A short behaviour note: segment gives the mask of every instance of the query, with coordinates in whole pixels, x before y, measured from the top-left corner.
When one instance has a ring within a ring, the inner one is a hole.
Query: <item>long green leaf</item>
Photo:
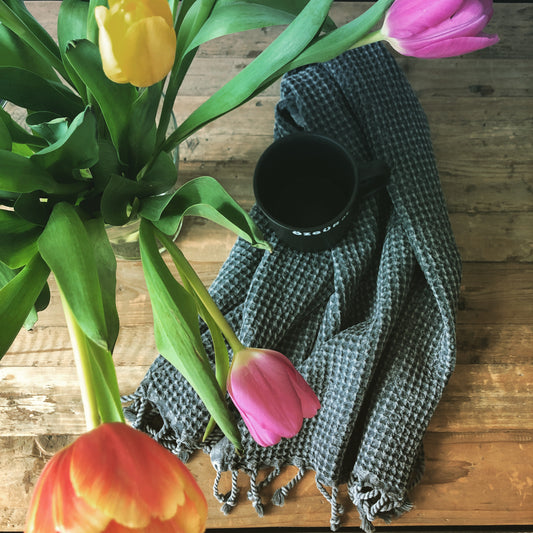
[[[0,24],[0,66],[14,66],[28,70],[48,80],[58,82],[59,79],[52,67],[48,63],[43,61],[41,56],[35,52],[33,48],[28,45],[16,34],[4,25]]]
[[[126,160],[128,152],[127,135],[132,105],[137,95],[135,88],[128,84],[117,84],[108,79],[103,70],[99,49],[96,45],[87,40],[79,40],[70,43],[66,51],[66,56],[77,73],[97,102],[100,108],[110,132],[113,143],[122,159]]]
[[[291,62],[287,64],[283,71],[284,72],[312,63],[328,61],[352,47],[368,33],[381,19],[394,0],[379,0],[361,15],[355,19],[318,39],[301,54]]]
[[[54,274],[58,285],[68,304],[77,322],[87,336],[96,344],[104,349],[108,349],[108,334],[100,284],[94,251],[87,232],[74,207],[66,203],[59,203],[55,207],[45,228],[38,241],[40,253]]]
[[[68,77],[61,62],[58,48],[54,40],[29,12],[22,1],[16,0],[3,0],[0,3],[0,21],[23,40],[32,48],[48,63],[62,75],[68,81]]]
[[[11,134],[6,124],[0,119],[0,149],[10,151],[12,146],[12,139]]]
[[[71,123],[65,133],[60,139],[31,156],[30,160],[62,181],[70,181],[74,179],[72,170],[89,168],[98,162],[99,149],[97,141],[97,126],[96,119],[90,108],[86,108],[84,112],[79,114]]]
[[[26,221],[13,211],[0,210],[0,234],[2,237],[0,241],[0,261],[4,263],[12,269],[20,268],[28,263],[34,256],[37,252],[37,239],[42,231],[41,227]]]
[[[332,0],[310,0],[306,6],[277,39],[254,60],[189,116],[167,140],[164,146],[165,152],[180,143],[192,133],[207,123],[237,107],[254,93],[264,80],[290,62],[303,50],[319,31],[327,17]]]
[[[144,200],[141,205],[140,213],[143,217],[153,221],[158,228],[168,235],[173,235],[180,229],[184,215],[191,215],[201,216],[229,229],[258,248],[270,249],[270,245],[265,241],[259,229],[250,217],[214,178],[205,176],[196,178],[186,183],[172,195],[165,195],[153,197]]]
[[[24,268],[10,281],[0,289],[0,322],[2,326],[0,330],[0,359],[4,356],[26,320],[45,284],[50,272],[47,266],[40,256],[36,254]]]
[[[34,111],[50,111],[60,116],[67,117],[72,119],[85,109],[81,99],[65,86],[57,82],[48,80],[32,72],[17,67],[3,66],[0,70],[0,97],[13,103],[20,107]]]
[[[208,360],[200,336],[198,320],[198,311],[193,297],[174,279],[160,255],[151,223],[142,219],[140,227],[140,245],[142,262],[154,316],[154,333],[158,349],[163,356],[168,359],[187,380],[198,394],[208,410],[212,415],[221,429],[236,447],[240,449],[240,436]]]
[[[0,107],[0,119],[7,128],[11,136],[13,142],[16,143],[25,144],[35,146],[42,146],[46,145],[46,142],[38,137],[29,133],[16,122],[5,110]]]
[[[289,25],[310,0],[219,0],[215,5],[209,17],[189,46],[189,51],[210,40],[235,33],[253,29],[279,25]],[[332,21],[327,19],[326,30],[330,31],[336,27]]]
[[[109,349],[112,353],[119,331],[119,317],[116,305],[116,274],[117,266],[115,254],[108,239],[103,218],[99,217],[85,221],[85,227],[94,251],[98,277],[102,295],[102,299],[108,334],[107,340]]]
[[[66,69],[73,83],[83,100],[87,103],[88,97],[86,87],[76,72],[72,67],[69,61],[64,58],[67,46],[70,41],[87,38],[87,23],[89,4],[84,0],[62,0],[60,8],[57,23],[58,39],[59,49]]]
[[[57,182],[47,171],[41,168],[26,157],[4,150],[0,150],[0,190],[18,193],[27,193],[40,190],[52,194],[71,194],[81,190],[86,186],[81,183],[64,184]]]

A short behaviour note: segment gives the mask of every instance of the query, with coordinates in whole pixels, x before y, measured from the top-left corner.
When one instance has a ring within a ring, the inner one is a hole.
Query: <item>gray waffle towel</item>
[[[344,145],[359,162],[382,158],[391,168],[390,186],[365,200],[349,234],[332,250],[310,253],[295,252],[279,243],[255,208],[251,213],[274,247],[272,254],[255,249],[239,239],[209,291],[245,345],[275,349],[287,355],[318,395],[322,406],[315,418],[306,420],[299,435],[266,449],[255,444],[241,420],[244,454],[238,457],[222,434],[214,434],[207,444],[200,442],[209,416],[194,392],[172,366],[159,356],[132,398],[126,414],[136,427],[149,433],[186,461],[193,450],[201,448],[210,454],[216,471],[214,492],[226,513],[237,503],[237,471],[242,470],[250,474],[249,498],[262,516],[261,489],[276,477],[283,465],[299,466],[298,474],[289,484],[275,492],[272,503],[282,505],[291,488],[309,469],[315,472],[316,485],[332,506],[331,527],[334,531],[341,523],[342,508],[337,499],[339,484],[347,483],[349,497],[359,510],[363,530],[371,531],[374,518],[392,519],[410,508],[407,492],[419,480],[423,466],[422,438],[455,364],[455,313],[460,281],[461,263],[452,234],[433,155],[427,121],[415,94],[391,55],[379,43],[349,51],[334,60],[297,69],[284,76],[276,112],[275,138],[300,130],[326,134]],[[232,472],[232,490],[224,495],[217,491],[222,472]],[[269,475],[258,483],[258,470],[268,468]],[[203,336],[209,349],[208,333]]]

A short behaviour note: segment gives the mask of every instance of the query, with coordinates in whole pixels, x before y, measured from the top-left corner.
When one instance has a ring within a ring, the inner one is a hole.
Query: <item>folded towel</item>
[[[369,532],[376,517],[388,520],[409,509],[408,490],[419,480],[423,465],[422,438],[455,364],[455,313],[462,270],[437,174],[427,121],[418,100],[394,59],[379,43],[352,50],[328,62],[307,66],[285,74],[281,84],[281,98],[276,109],[275,138],[299,131],[321,133],[344,145],[357,161],[383,160],[392,169],[388,187],[363,200],[349,233],[333,249],[320,252],[297,252],[279,242],[255,207],[251,214],[275,248],[272,253],[256,249],[239,239],[209,290],[244,345],[274,349],[286,354],[315,391],[322,405],[316,417],[306,420],[298,436],[265,449],[255,443],[241,420],[244,453],[237,456],[226,438],[217,432],[204,444],[202,437],[209,415],[192,389],[172,366],[161,357],[154,362],[126,410],[128,419],[186,460],[193,450],[201,448],[210,453],[216,471],[215,492],[227,513],[237,502],[237,472],[244,469],[250,476],[249,497],[260,515],[264,511],[260,490],[276,476],[285,464],[300,468],[294,480],[274,493],[273,502],[281,506],[290,489],[309,469],[315,472],[316,485],[332,505],[331,529],[339,528],[342,510],[337,498],[339,486],[346,482],[350,498],[360,511],[362,529]],[[218,480],[224,471],[232,471],[233,489],[226,495],[218,494]],[[257,483],[257,473],[263,468],[271,468],[268,477]],[[207,349],[211,351],[208,332],[203,332]]]

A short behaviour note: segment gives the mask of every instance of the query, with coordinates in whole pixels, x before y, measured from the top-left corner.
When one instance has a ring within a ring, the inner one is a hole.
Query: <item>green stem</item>
[[[96,427],[101,423],[96,392],[92,385],[93,381],[91,364],[90,359],[90,349],[85,335],[79,326],[62,292],[60,291],[61,300],[67,324],[76,364],[87,428],[88,431]]]
[[[361,39],[359,40],[351,47],[352,49],[360,47],[369,44],[377,42],[384,40],[384,37],[380,30],[377,30],[377,31],[369,33]]]
[[[234,354],[244,349],[243,345],[240,341],[211,296],[201,280],[182,252],[168,236],[155,228],[156,236],[162,243],[169,252],[181,276],[186,278],[190,286],[194,291],[206,310],[218,327],[226,339]]]

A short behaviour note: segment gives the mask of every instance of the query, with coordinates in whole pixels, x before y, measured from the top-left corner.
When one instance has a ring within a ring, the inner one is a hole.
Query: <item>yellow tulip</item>
[[[173,26],[172,14],[167,0],[108,0],[109,9],[104,6],[96,6],[95,16],[99,29],[99,47],[105,74],[111,80],[118,83],[130,83],[138,87],[147,87],[163,79],[171,69],[175,58],[176,36]]]

